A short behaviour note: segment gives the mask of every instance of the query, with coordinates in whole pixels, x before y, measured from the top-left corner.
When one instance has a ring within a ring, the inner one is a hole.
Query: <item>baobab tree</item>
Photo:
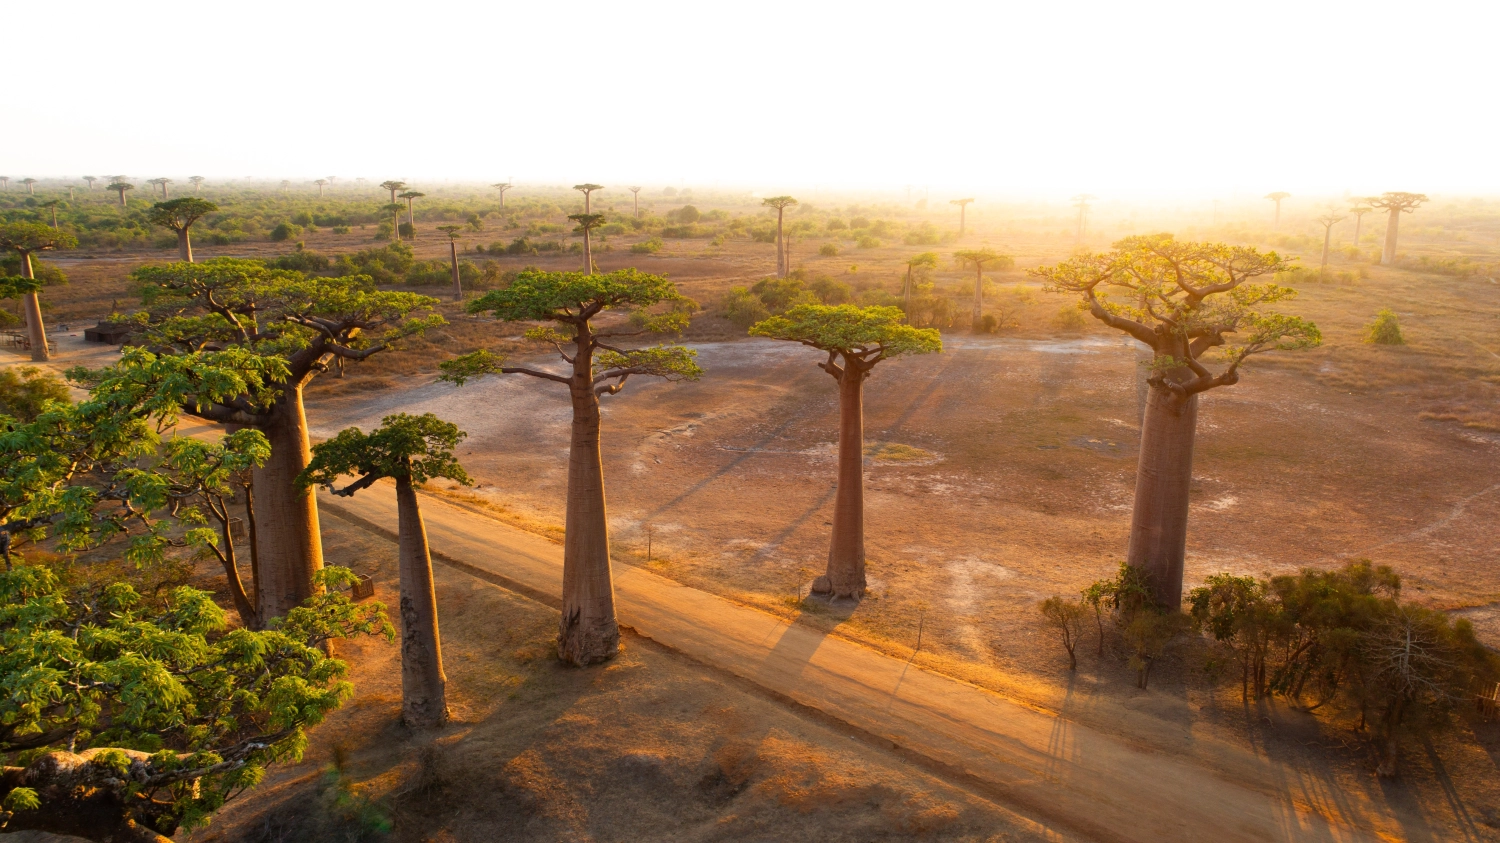
[[[594,273],[594,266],[591,255],[591,231],[604,223],[605,214],[574,214],[567,218],[578,223],[573,232],[583,234],[584,254],[584,273],[590,275]]]
[[[1374,209],[1388,211],[1388,225],[1380,264],[1389,265],[1394,263],[1396,258],[1397,238],[1400,214],[1412,212],[1428,199],[1427,195],[1407,192],[1387,192],[1378,197],[1372,197],[1367,201]]]
[[[1085,194],[1080,194],[1075,196],[1071,199],[1078,208],[1078,214],[1076,234],[1076,242],[1082,243],[1085,229],[1088,207],[1088,202],[1097,198],[1096,196]]]
[[[925,252],[914,256],[906,261],[907,269],[903,289],[903,309],[909,320],[914,292],[915,279],[914,274],[917,269],[933,269],[937,267],[940,257],[934,252]]]
[[[26,186],[28,195],[34,195],[34,186],[37,182],[37,179],[28,177],[24,179],[20,182]]]
[[[313,182],[319,187],[318,197],[323,198],[323,189],[328,183],[328,179],[318,179]]]
[[[954,253],[954,257],[964,264],[971,264],[976,270],[976,285],[974,297],[972,317],[972,330],[976,332],[983,330],[983,272],[986,264],[993,264],[993,269],[1009,268],[1015,264],[1011,256],[997,253],[987,247],[976,250],[965,250]]]
[[[382,210],[392,214],[392,222],[393,226],[392,237],[392,241],[399,241],[401,238],[399,230],[401,212],[406,209],[400,202],[393,202],[382,206]]]
[[[1318,218],[1317,221],[1325,227],[1325,237],[1322,249],[1319,278],[1325,277],[1328,262],[1331,236],[1331,227],[1346,218],[1331,212]]]
[[[618,650],[619,630],[615,615],[600,443],[600,397],[618,394],[632,375],[658,377],[671,381],[697,378],[702,373],[694,361],[695,352],[675,344],[629,349],[616,344],[620,338],[641,332],[636,330],[596,332],[592,320],[609,310],[642,311],[665,303],[669,312],[645,318],[640,331],[678,331],[686,325],[685,301],[668,279],[627,268],[600,275],[548,272],[527,268],[505,289],[489,291],[465,306],[469,314],[489,313],[502,322],[546,322],[552,325],[527,331],[530,339],[552,345],[567,367],[563,373],[506,364],[503,358],[488,351],[478,351],[441,364],[444,379],[459,384],[487,374],[520,374],[565,385],[571,397],[572,412],[564,543],[563,602],[557,648],[560,659],[575,665],[588,665],[612,658]]]
[[[310,462],[307,421],[302,399],[305,387],[336,360],[358,361],[400,346],[402,340],[445,322],[431,311],[437,300],[411,293],[376,290],[367,277],[305,277],[299,272],[270,269],[258,261],[220,258],[196,264],[181,262],[138,268],[131,274],[152,307],[135,318],[152,353],[142,352],[103,372],[121,390],[156,390],[156,404],[208,421],[258,429],[271,445],[269,458],[252,472],[258,559],[257,615],[264,620],[283,615],[313,594],[323,559],[315,497],[301,494],[294,481]],[[211,401],[202,397],[211,388],[218,397]]]
[[[631,186],[627,188],[633,195],[633,214],[635,218],[639,218],[639,204],[638,200],[639,196],[639,192],[643,189],[641,186]]]
[[[107,188],[115,191],[119,194],[119,202],[122,207],[127,206],[126,192],[134,189],[134,185],[122,180],[114,180]]]
[[[1291,194],[1278,191],[1266,195],[1264,198],[1273,201],[1275,206],[1275,214],[1273,224],[1273,229],[1279,228],[1280,209],[1282,200],[1290,198]]]
[[[1174,611],[1181,603],[1193,452],[1199,394],[1238,382],[1242,365],[1253,356],[1270,351],[1310,348],[1322,341],[1318,328],[1304,319],[1275,312],[1272,306],[1295,298],[1293,289],[1257,282],[1289,267],[1280,256],[1247,247],[1177,241],[1169,233],[1121,239],[1110,253],[1081,255],[1056,265],[1030,271],[1053,291],[1080,294],[1095,318],[1149,346],[1153,353],[1146,410],[1143,420],[1127,564],[1144,575],[1154,603]],[[1205,354],[1215,348],[1224,364],[1217,374],[1206,365]]]
[[[15,252],[19,257],[22,276],[5,280],[9,289],[5,297],[21,297],[31,348],[31,359],[35,362],[46,362],[51,358],[38,297],[40,285],[35,277],[32,255],[39,252],[73,248],[78,244],[73,235],[50,228],[44,224],[32,222],[0,223],[0,249]]]
[[[194,197],[185,197],[156,203],[148,213],[148,218],[151,223],[173,230],[178,237],[179,260],[189,263],[194,263],[189,231],[192,224],[202,217],[218,210],[218,206],[211,202]]]
[[[507,182],[505,183],[500,183],[492,184],[491,187],[495,188],[499,191],[500,203],[500,209],[503,211],[505,207],[505,193],[514,186]]]
[[[437,227],[450,237],[450,256],[451,276],[454,293],[454,301],[462,301],[462,288],[457,256],[456,245],[457,241],[460,237],[461,226],[455,225],[445,225]]]
[[[62,204],[62,200],[58,199],[53,199],[39,204],[38,207],[44,208],[50,210],[51,222],[51,226],[54,230],[58,230],[57,208]]]
[[[783,278],[788,274],[789,269],[786,252],[786,243],[784,235],[784,214],[786,208],[798,204],[798,200],[790,196],[778,196],[769,198],[763,200],[762,205],[776,209],[777,215],[777,276]]]
[[[8,192],[8,186],[10,179],[8,176],[0,176],[0,188],[7,192]]]
[[[194,192],[197,193],[201,192],[201,186],[205,179],[203,176],[192,176],[188,179],[194,188]]]
[[[1374,208],[1361,204],[1350,208],[1349,210],[1356,218],[1356,226],[1353,237],[1353,245],[1358,250],[1362,223],[1362,217],[1367,213],[1371,212]]]
[[[604,190],[603,186],[589,183],[572,186],[574,189],[583,193],[585,202],[584,210],[584,214],[591,214],[591,193],[600,190]]]
[[[297,481],[303,491],[320,484],[336,495],[350,496],[386,477],[395,481],[398,519],[399,614],[401,621],[402,687],[402,721],[410,727],[440,726],[449,720],[434,580],[428,541],[415,489],[419,485],[441,477],[469,486],[472,482],[452,452],[466,434],[456,426],[428,413],[417,417],[403,413],[384,417],[380,427],[367,434],[356,428],[346,428],[333,438],[313,447],[311,461]],[[339,477],[352,475],[358,479],[341,489],[334,486]]]
[[[903,323],[904,314],[895,307],[805,304],[794,307],[782,316],[775,316],[751,326],[749,334],[800,343],[827,352],[827,360],[817,364],[839,384],[839,431],[837,481],[830,548],[826,572],[813,582],[812,592],[834,598],[860,599],[866,590],[864,526],[862,393],[864,382],[879,361],[904,355],[940,352],[943,347],[938,329],[917,329]]]
[[[152,186],[153,198],[157,190],[160,189],[160,184],[161,180],[159,178],[155,179],[149,179],[146,183]]]
[[[407,186],[404,182],[395,180],[388,180],[380,184],[381,189],[387,189],[390,193],[390,199],[393,204],[397,202],[397,192],[406,190]]]
[[[966,231],[966,206],[976,200],[972,198],[964,198],[962,199],[950,200],[950,204],[956,205],[960,208],[961,222],[959,236],[963,237]]]
[[[172,179],[163,177],[163,178],[156,179],[162,192],[162,196],[163,200],[167,200],[169,198],[168,193],[168,185],[174,181]]]
[[[93,176],[85,176],[81,178],[86,181],[89,192],[93,190],[93,185],[97,178]]]
[[[285,195],[288,191],[291,184],[290,180],[284,179],[280,181],[280,186],[282,194]]]
[[[415,191],[409,190],[400,194],[398,198],[406,200],[407,205],[408,223],[412,240],[416,238],[415,232],[413,203],[416,198],[422,198],[426,194]]]

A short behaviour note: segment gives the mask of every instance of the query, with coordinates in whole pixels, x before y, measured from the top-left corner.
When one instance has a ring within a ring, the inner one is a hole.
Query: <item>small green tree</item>
[[[936,269],[940,257],[934,252],[924,252],[909,258],[906,262],[907,269],[903,286],[903,310],[909,323],[912,311],[912,301],[914,294],[918,271]]]
[[[452,452],[466,434],[430,413],[415,417],[404,413],[385,417],[380,427],[367,434],[356,428],[347,428],[328,441],[313,447],[312,460],[297,481],[303,489],[322,484],[336,495],[350,496],[386,477],[395,481],[398,510],[398,524],[403,706],[403,721],[410,726],[437,726],[449,720],[435,590],[429,548],[415,487],[435,478],[447,478],[468,486],[471,482]],[[343,489],[334,488],[335,481],[348,474],[358,478]]]
[[[76,247],[77,241],[73,235],[49,228],[46,224],[30,222],[0,223],[0,249],[15,252],[20,259],[22,277],[0,279],[0,287],[4,287],[3,298],[21,298],[26,319],[32,360],[36,362],[47,362],[51,357],[38,297],[40,286],[36,279],[32,259],[34,253]]]
[[[1071,600],[1058,596],[1046,598],[1040,605],[1041,612],[1047,625],[1058,633],[1070,659],[1070,670],[1077,670],[1076,648],[1082,633],[1082,625],[1086,609],[1083,603],[1077,600]]]
[[[148,218],[151,223],[173,230],[178,237],[179,260],[192,263],[193,257],[189,231],[192,224],[202,217],[218,210],[218,205],[198,198],[188,197],[156,203],[148,213]]]
[[[839,428],[837,488],[827,572],[814,581],[813,592],[840,598],[861,598],[866,590],[863,479],[863,385],[876,364],[890,358],[942,351],[941,337],[936,329],[917,329],[902,323],[903,313],[895,307],[806,304],[794,307],[783,315],[772,317],[751,327],[751,335],[796,342],[827,352],[827,359],[818,365],[839,383]]]
[[[526,337],[553,347],[567,367],[563,373],[505,364],[504,358],[487,351],[473,352],[442,364],[443,378],[457,384],[488,374],[521,374],[567,386],[572,404],[572,431],[569,460],[564,549],[563,605],[558,642],[558,657],[571,664],[588,665],[612,658],[618,650],[619,631],[614,608],[600,442],[600,398],[620,393],[631,376],[659,377],[671,381],[697,378],[701,373],[692,350],[672,345],[628,349],[616,344],[617,339],[649,332],[677,331],[686,325],[687,314],[679,309],[641,320],[639,330],[597,331],[592,320],[609,310],[641,311],[663,303],[674,305],[685,300],[667,278],[624,269],[602,274],[544,272],[527,268],[507,288],[486,293],[465,306],[468,313],[489,313],[502,322],[543,322],[551,325],[529,330]]]
[[[403,206],[399,203],[393,202],[382,206],[381,210],[392,215],[391,226],[392,227],[391,238],[394,241],[401,241],[400,231],[401,227],[400,216]]]
[[[437,227],[450,238],[450,265],[453,288],[454,300],[461,301],[463,296],[461,279],[456,248],[457,241],[460,237],[461,226],[453,225],[445,225]]]
[[[407,204],[408,224],[411,235],[411,239],[415,240],[414,205],[414,199],[425,197],[425,194],[417,191],[408,190],[400,194],[398,198],[406,200]]]
[[[764,199],[761,205],[776,209],[777,217],[776,242],[777,246],[777,276],[782,278],[786,277],[790,270],[786,256],[786,243],[784,235],[784,213],[787,208],[798,204],[798,200],[790,196],[779,196]]]
[[[1400,328],[1397,314],[1389,308],[1383,308],[1378,312],[1374,321],[1366,327],[1365,338],[1366,343],[1385,345],[1405,345],[1405,340]]]
[[[1217,574],[1207,578],[1205,585],[1191,591],[1188,598],[1191,616],[1197,627],[1231,649],[1242,668],[1242,701],[1263,696],[1268,690],[1267,661],[1271,646],[1281,634],[1284,617],[1277,604],[1270,599],[1264,583],[1252,577]]]

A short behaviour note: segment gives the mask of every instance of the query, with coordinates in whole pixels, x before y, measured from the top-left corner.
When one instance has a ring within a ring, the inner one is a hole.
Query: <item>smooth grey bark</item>
[[[457,262],[456,241],[450,239],[451,277],[454,293],[454,301],[462,301],[462,294],[461,279]]]
[[[450,715],[446,701],[446,676],[443,668],[435,589],[428,541],[414,488],[409,476],[395,477],[398,508],[398,528],[403,706],[402,722],[414,727],[436,726],[448,722]]]
[[[1198,395],[1178,396],[1165,387],[1153,385],[1149,390],[1142,430],[1127,564],[1145,574],[1154,603],[1173,611],[1180,607],[1184,566]],[[1165,373],[1167,379],[1181,382],[1193,379],[1192,371],[1182,368]]]
[[[179,260],[193,264],[194,260],[190,240],[189,226],[185,226],[177,231],[178,238]]]
[[[1392,265],[1396,257],[1397,239],[1401,209],[1397,207],[1392,207],[1389,212],[1386,236],[1381,259],[1381,265]]]
[[[31,346],[31,358],[33,362],[46,362],[50,360],[50,351],[39,302],[39,294],[34,291],[23,294],[23,308],[28,334],[28,340]],[[34,271],[30,252],[21,252],[21,268],[25,278],[35,280]]]
[[[838,374],[840,410],[837,481],[833,519],[833,528],[826,573],[815,581],[812,591],[838,598],[861,598],[866,590],[866,558],[864,536],[863,464],[862,387],[873,365],[860,362],[851,355],[844,355],[842,372]]]
[[[282,616],[315,593],[315,574],[324,567],[316,496],[296,492],[295,479],[310,463],[310,450],[301,383],[286,385],[281,396],[269,412],[270,422],[260,428],[272,446],[266,464],[252,470],[253,484],[264,493],[257,502],[259,581],[257,585],[258,613],[262,619]]]

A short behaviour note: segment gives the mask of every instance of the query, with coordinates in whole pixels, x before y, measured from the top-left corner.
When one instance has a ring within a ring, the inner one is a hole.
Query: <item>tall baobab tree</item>
[[[188,180],[192,183],[195,193],[201,192],[201,186],[205,180],[205,178],[201,176],[191,176]]]
[[[179,260],[188,263],[194,263],[189,230],[192,224],[207,214],[218,210],[218,205],[196,197],[185,197],[156,203],[148,213],[148,219],[154,224],[173,230],[178,237]]]
[[[392,237],[393,242],[401,240],[399,229],[400,223],[400,214],[405,208],[400,202],[392,202],[383,206],[382,210],[392,214],[392,222],[393,226]]]
[[[972,198],[964,198],[962,199],[950,200],[950,204],[956,205],[960,208],[961,222],[959,236],[963,237],[966,231],[966,206],[976,200]]]
[[[503,212],[505,208],[505,193],[514,186],[508,182],[500,183],[492,184],[491,187],[495,188],[499,191],[500,203],[500,208]]]
[[[6,176],[0,176],[0,188],[8,192],[8,186],[10,178]]]
[[[1331,227],[1346,218],[1342,216],[1331,212],[1322,216],[1318,217],[1317,221],[1325,227],[1325,236],[1322,250],[1320,268],[1320,278],[1326,277],[1326,270],[1328,262],[1331,238]]]
[[[449,720],[434,580],[429,546],[415,488],[435,478],[446,478],[467,486],[472,482],[452,452],[465,435],[458,427],[429,413],[417,417],[403,413],[384,417],[380,427],[367,434],[356,428],[347,428],[329,440],[313,447],[309,467],[299,476],[298,483],[304,489],[323,484],[335,495],[350,496],[384,478],[395,479],[398,527],[399,613],[401,621],[402,690],[402,721],[410,727],[438,726]],[[358,478],[340,490],[334,485],[338,478],[349,474]]]
[[[134,185],[122,180],[114,180],[107,188],[115,191],[119,194],[119,202],[122,207],[127,206],[126,192],[134,189]]]
[[[1371,212],[1373,208],[1363,204],[1359,204],[1349,209],[1356,219],[1356,226],[1353,237],[1353,245],[1358,250],[1360,238],[1362,222],[1362,217],[1367,213]]]
[[[1082,243],[1085,229],[1089,202],[1098,197],[1088,194],[1080,194],[1075,196],[1071,199],[1075,204],[1078,209],[1078,213],[1076,233],[1076,242]]]
[[[327,184],[331,186],[338,180],[335,176],[325,176],[324,178]]]
[[[576,222],[577,226],[574,231],[583,235],[584,243],[584,273],[591,276],[594,272],[594,265],[592,260],[591,243],[591,231],[604,223],[605,214],[574,214],[567,218]]]
[[[462,288],[456,248],[457,241],[460,237],[461,226],[455,225],[444,225],[437,228],[446,233],[450,239],[450,256],[451,276],[455,301],[462,301]]]
[[[628,268],[597,276],[526,269],[505,289],[489,291],[465,306],[469,314],[489,313],[502,322],[546,322],[556,326],[527,331],[528,338],[553,345],[566,367],[563,373],[506,365],[504,359],[488,351],[478,351],[441,364],[444,379],[458,384],[488,374],[521,374],[565,385],[571,397],[572,411],[564,543],[563,602],[557,648],[560,659],[575,665],[594,664],[611,658],[618,652],[619,630],[615,615],[609,552],[609,538],[600,447],[600,398],[620,393],[631,376],[650,376],[673,380],[696,379],[701,373],[692,351],[676,344],[627,349],[616,344],[619,337],[639,333],[634,327],[621,332],[597,331],[591,320],[608,310],[640,311],[646,317],[640,330],[656,332],[680,331],[688,317],[680,306],[654,317],[643,311],[659,304],[680,305],[684,299],[669,280]]]
[[[1275,206],[1275,213],[1273,223],[1273,229],[1278,229],[1280,216],[1281,202],[1285,199],[1290,198],[1291,194],[1285,192],[1278,191],[1266,195],[1264,198],[1273,201]]]
[[[146,183],[152,186],[153,198],[156,193],[161,187],[161,179],[157,178],[155,179],[148,179]]]
[[[796,306],[781,316],[774,316],[749,328],[752,335],[801,343],[828,353],[827,361],[817,364],[839,384],[839,431],[837,481],[830,548],[826,573],[815,580],[811,591],[834,598],[861,598],[866,590],[864,529],[862,389],[874,366],[883,360],[906,355],[940,352],[943,346],[937,329],[919,329],[903,324],[903,314],[895,307],[805,304]]]
[[[286,179],[280,180],[280,190],[283,195],[287,194],[291,185],[291,181]]]
[[[0,249],[15,252],[20,259],[22,274],[20,280],[12,285],[21,296],[31,347],[31,357],[34,362],[45,362],[51,359],[38,296],[40,287],[35,277],[32,254],[40,252],[72,248],[78,244],[73,235],[52,229],[41,223],[27,222],[0,223]]]
[[[1242,364],[1257,353],[1315,347],[1322,339],[1314,324],[1271,308],[1296,296],[1292,289],[1256,282],[1288,267],[1275,252],[1263,254],[1250,247],[1176,241],[1169,233],[1125,238],[1110,253],[1080,255],[1057,265],[1030,271],[1053,291],[1081,295],[1095,318],[1149,346],[1153,353],[1146,410],[1143,421],[1127,565],[1144,574],[1154,602],[1169,611],[1180,608],[1198,399],[1205,391],[1238,383]],[[1226,364],[1217,374],[1206,366],[1204,353],[1216,348]]]
[[[1008,268],[1015,263],[1011,256],[997,253],[988,247],[976,250],[965,250],[954,253],[954,257],[964,264],[973,265],[976,270],[976,285],[974,297],[972,317],[972,330],[976,332],[983,330],[983,272],[986,264],[994,264],[993,269]]]
[[[94,183],[98,178],[90,175],[87,175],[82,177],[86,182],[89,191],[92,191]]]
[[[778,196],[764,199],[762,205],[776,209],[777,215],[777,277],[785,278],[789,271],[786,243],[784,233],[784,214],[786,208],[798,204],[798,200],[790,196]]]
[[[57,214],[57,208],[62,204],[62,200],[58,199],[53,199],[39,204],[39,207],[50,210],[51,222],[51,227],[55,230],[59,229]]]
[[[22,180],[21,183],[26,186],[28,195],[34,195],[34,186],[37,182],[37,179],[29,177]]]
[[[639,218],[639,193],[643,188],[640,186],[631,186],[627,188],[633,195],[633,214],[635,218]]]
[[[939,256],[934,252],[925,252],[914,256],[906,261],[907,269],[903,289],[903,309],[909,321],[911,313],[915,282],[915,271],[922,268],[931,269],[936,268],[939,262]]]
[[[1392,265],[1396,258],[1397,238],[1400,214],[1412,212],[1429,198],[1424,194],[1401,192],[1387,192],[1378,197],[1372,197],[1367,201],[1374,209],[1388,211],[1389,215],[1385,240],[1381,260],[1382,265]]]
[[[168,190],[168,185],[174,182],[169,178],[164,177],[157,180],[161,188],[163,201],[169,199]]]
[[[408,190],[398,195],[398,198],[406,200],[407,206],[408,224],[411,235],[411,239],[415,240],[414,210],[413,205],[415,199],[424,197],[426,194],[416,191]]]
[[[585,202],[584,214],[591,214],[591,193],[600,190],[604,190],[603,186],[589,183],[572,186],[574,189],[583,193]]]
[[[68,200],[70,202],[75,200],[75,186],[70,184],[67,188],[69,193]]]
[[[323,198],[323,189],[328,183],[328,179],[318,179],[313,182],[319,187],[318,197]]]

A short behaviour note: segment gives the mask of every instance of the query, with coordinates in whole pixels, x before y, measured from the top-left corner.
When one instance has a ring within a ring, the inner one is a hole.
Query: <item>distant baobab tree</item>
[[[413,203],[416,198],[422,198],[426,194],[415,191],[409,190],[400,194],[397,198],[405,199],[407,203],[408,222],[412,240],[416,238],[415,232]]]
[[[119,196],[119,202],[122,207],[127,206],[126,192],[134,189],[134,185],[124,181],[117,180],[108,185],[108,189],[116,191]]]
[[[31,349],[31,359],[35,362],[50,361],[50,353],[38,297],[40,286],[35,277],[32,255],[38,252],[74,248],[78,241],[70,234],[48,228],[45,224],[33,222],[0,223],[0,250],[15,252],[20,259],[21,277],[2,279],[6,298],[21,298]]]
[[[906,261],[907,267],[903,289],[903,309],[909,321],[911,312],[915,281],[915,270],[919,268],[936,268],[939,262],[939,256],[934,252],[925,252],[914,256]]]
[[[459,233],[463,227],[456,225],[442,225],[437,228],[446,233],[450,239],[451,276],[454,293],[454,301],[462,301],[462,289],[456,247],[457,241],[460,237]]]
[[[1381,259],[1382,265],[1392,265],[1396,259],[1397,239],[1400,215],[1412,212],[1429,198],[1424,194],[1401,192],[1387,192],[1378,197],[1372,197],[1367,201],[1375,210],[1384,210],[1389,212],[1386,236]]]
[[[313,182],[318,186],[319,190],[318,194],[319,198],[323,198],[323,191],[324,187],[328,184],[328,180],[324,179],[318,179]]]
[[[505,183],[500,183],[492,184],[491,187],[495,188],[499,191],[500,201],[500,209],[503,211],[505,207],[505,193],[514,186],[507,182]]]
[[[895,307],[803,304],[751,326],[749,334],[800,343],[827,352],[827,361],[817,364],[839,383],[839,425],[837,478],[831,540],[826,572],[813,582],[812,592],[833,598],[860,599],[866,591],[864,527],[862,389],[874,366],[880,361],[906,355],[940,352],[943,346],[937,329],[919,329],[903,324],[903,314]]]
[[[625,349],[616,339],[646,331],[657,333],[678,332],[687,324],[684,298],[668,279],[627,268],[596,276],[525,269],[504,289],[492,290],[466,304],[468,314],[490,313],[500,322],[543,322],[551,325],[527,330],[526,337],[555,347],[566,367],[563,373],[507,364],[504,358],[484,349],[440,364],[442,379],[458,384],[490,374],[522,374],[563,385],[570,393],[572,413],[565,514],[562,609],[556,650],[561,661],[580,666],[607,661],[619,651],[619,629],[614,606],[608,523],[600,443],[600,398],[621,393],[630,377],[659,377],[670,381],[695,380],[701,373],[692,350],[674,344]],[[630,311],[644,317],[639,326],[599,331],[592,321],[607,311]],[[661,316],[645,312],[660,303],[673,307]]]
[[[399,230],[400,220],[400,213],[406,208],[400,203],[394,201],[383,206],[382,210],[392,214],[392,221],[393,225],[392,240],[397,242],[401,239]]]
[[[163,177],[157,180],[160,186],[163,200],[167,200],[169,198],[168,193],[168,185],[174,182],[172,179]]]
[[[974,296],[972,319],[972,330],[979,333],[983,328],[983,272],[986,263],[993,263],[995,269],[1008,268],[1015,263],[1010,256],[997,253],[988,247],[976,250],[963,250],[953,254],[961,263],[972,264],[976,270],[976,286]]]
[[[0,176],[0,189],[3,189],[4,191],[8,191],[8,186],[10,178],[6,176]]]
[[[961,222],[959,236],[963,237],[966,231],[966,206],[976,200],[972,198],[964,198],[962,199],[950,200],[950,204],[956,205],[960,208]]]
[[[591,255],[591,231],[605,222],[605,214],[574,214],[567,218],[576,222],[575,233],[582,233],[584,240],[584,273],[591,276],[594,272],[594,266]]]
[[[784,234],[784,213],[786,208],[798,204],[798,200],[790,196],[779,196],[764,199],[762,205],[776,209],[777,213],[777,276],[785,278],[789,271],[786,242]]]
[[[367,186],[368,179],[361,177],[356,177],[355,181],[361,190]]]
[[[153,198],[155,195],[156,191],[160,189],[160,184],[161,180],[159,179],[148,179],[146,183],[152,186]]]
[[[94,183],[98,178],[90,175],[86,175],[81,178],[86,181],[89,191],[93,190]]]
[[[1358,249],[1363,215],[1372,211],[1374,208],[1361,204],[1349,209],[1351,213],[1355,215],[1356,219],[1356,226],[1353,237],[1354,248]]]
[[[1271,308],[1296,296],[1295,290],[1256,282],[1289,268],[1283,258],[1248,247],[1178,241],[1170,233],[1124,238],[1108,253],[1082,254],[1060,264],[1030,271],[1052,291],[1080,295],[1096,319],[1152,348],[1147,404],[1142,424],[1127,565],[1143,574],[1153,603],[1169,612],[1180,609],[1199,394],[1238,382],[1242,365],[1253,356],[1270,351],[1311,348],[1322,341],[1314,324]],[[1213,349],[1226,364],[1217,374],[1207,367],[1205,353]]]
[[[205,178],[201,176],[192,176],[188,179],[193,185],[195,193],[201,192],[201,186],[204,182]]]
[[[1326,269],[1328,262],[1331,237],[1331,226],[1345,219],[1344,216],[1329,212],[1316,220],[1325,227],[1325,237],[1322,249],[1319,278],[1326,276]]]
[[[591,193],[600,190],[604,190],[603,186],[589,183],[572,186],[574,189],[583,193],[585,202],[584,214],[591,214]]]
[[[1088,208],[1088,202],[1097,198],[1096,196],[1085,194],[1080,194],[1075,196],[1071,199],[1078,208],[1078,214],[1076,234],[1076,241],[1080,243],[1083,241]]]
[[[28,178],[23,179],[21,183],[25,185],[29,195],[34,195],[34,186],[37,182],[37,179],[28,177]]]
[[[74,201],[75,197],[75,185],[69,185],[67,189],[68,189],[68,201]]]
[[[324,178],[327,183],[331,186],[338,180],[335,176],[325,176]]]
[[[58,206],[62,204],[62,200],[58,199],[54,199],[39,204],[39,207],[50,210],[51,222],[51,226],[54,230],[58,230],[58,225],[57,210]]]
[[[281,193],[286,194],[289,188],[291,185],[291,181],[286,179],[282,179],[280,183]]]
[[[148,213],[148,220],[154,224],[174,231],[178,237],[179,260],[189,263],[194,263],[189,230],[192,224],[205,215],[218,210],[218,206],[210,202],[193,196],[156,203]]]
[[[1264,198],[1273,201],[1275,205],[1275,214],[1273,224],[1273,229],[1279,228],[1280,209],[1282,200],[1290,198],[1291,194],[1278,191],[1266,195]]]
[[[627,188],[633,195],[634,209],[634,217],[639,219],[639,193],[643,188],[640,186],[632,186]]]

